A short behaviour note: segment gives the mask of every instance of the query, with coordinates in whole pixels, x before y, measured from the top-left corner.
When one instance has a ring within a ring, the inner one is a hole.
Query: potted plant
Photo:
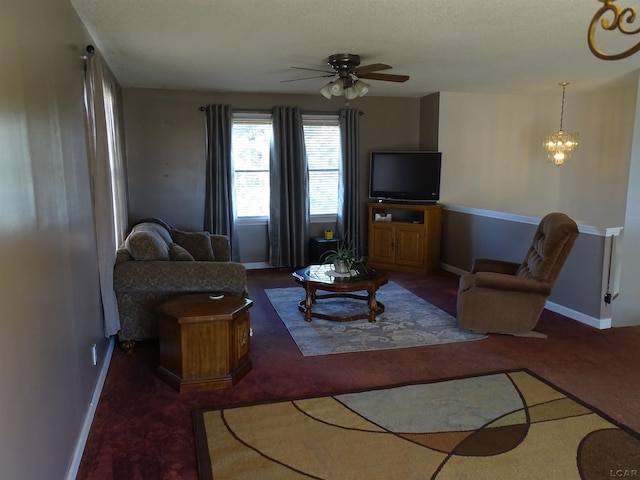
[[[350,242],[345,240],[338,243],[336,250],[329,250],[324,253],[321,260],[325,263],[333,263],[334,269],[337,273],[349,273],[358,259],[356,255],[353,247]]]

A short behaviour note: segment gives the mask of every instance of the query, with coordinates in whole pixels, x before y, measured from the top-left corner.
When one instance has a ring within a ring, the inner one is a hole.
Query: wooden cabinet
[[[369,236],[367,265],[374,267],[418,273],[425,273],[439,269],[440,255],[441,215],[442,206],[437,204],[412,204],[368,203],[368,214]]]

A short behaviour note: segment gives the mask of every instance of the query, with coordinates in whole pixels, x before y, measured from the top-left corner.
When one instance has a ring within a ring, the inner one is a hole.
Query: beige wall
[[[439,150],[443,152],[443,167],[441,185],[441,202],[445,203],[506,212],[540,216],[556,208],[560,181],[570,167],[559,169],[547,164],[541,145],[547,130],[558,128],[559,113],[556,102],[544,97],[440,92]]]
[[[0,69],[2,76],[0,84],[0,303],[2,310],[0,341],[0,375],[2,379],[0,407],[0,479],[62,479],[67,475],[101,368],[91,364],[90,346],[97,343],[100,362],[104,360],[106,344],[103,334],[96,261],[96,254],[86,153],[83,104],[83,56],[88,37],[67,0],[8,0],[3,2],[0,18]]]
[[[203,229],[205,182],[205,145],[204,114],[198,110],[200,106],[217,103],[230,105],[235,109],[269,109],[277,105],[298,107],[305,111],[336,111],[344,106],[344,99],[327,100],[320,95],[293,95],[243,94],[143,89],[124,89],[124,106],[128,164],[130,207],[130,220],[135,221],[146,216],[160,216],[179,228]],[[364,112],[360,119],[362,176],[361,195],[364,204],[368,194],[368,155],[372,149],[417,149],[419,140],[419,99],[365,97],[351,102],[351,106]]]
[[[636,77],[627,77],[616,83],[591,92],[573,96],[567,91],[565,107],[564,126],[566,132],[578,131],[580,138],[579,149],[574,152],[571,162],[559,167],[547,163],[542,141],[545,135],[559,129],[561,96],[534,96],[490,95],[441,92],[439,107],[439,149],[443,154],[441,201],[445,203],[540,217],[551,211],[560,210],[585,223],[600,227],[623,226],[627,189],[629,162],[635,104]]]
[[[439,115],[440,109],[439,105],[440,99],[440,93],[434,93],[421,98],[420,107],[420,149],[430,151],[439,151],[438,139],[439,135]]]
[[[621,226],[624,220],[630,148],[635,100],[636,77],[630,76],[594,91],[574,96],[567,90],[564,123],[565,130],[580,132],[580,146],[570,163],[557,168],[548,163],[542,145],[543,137],[559,128],[561,95],[533,96],[478,94],[443,92],[418,99],[366,97],[353,101],[351,105],[365,112],[361,119],[361,194],[364,218],[368,191],[368,154],[373,149],[437,149],[443,152],[442,203],[541,217],[550,211],[561,210],[582,222],[599,227]],[[210,103],[227,103],[238,109],[268,109],[274,105],[293,105],[312,111],[335,111],[343,105],[340,99],[327,100],[319,95],[276,95],[125,89],[125,122],[128,158],[131,221],[147,216],[162,216],[179,227],[202,229],[204,188],[204,118],[198,107]]]
[[[629,176],[629,168],[634,127],[637,81],[637,74],[633,74],[596,90],[574,96],[567,94],[565,108],[565,124],[567,131],[579,131],[579,148],[575,154],[575,159],[561,178],[560,189],[557,208],[562,211],[570,211],[576,218],[601,227],[615,227],[624,225]]]
[[[561,96],[535,96],[489,95],[441,92],[439,96],[438,149],[443,152],[441,203],[540,217],[551,211],[563,211],[582,223],[600,228],[623,227],[622,242],[618,241],[611,276],[611,292],[622,294],[613,304],[612,325],[617,326],[640,324],[640,291],[637,280],[639,235],[638,230],[639,218],[637,176],[639,152],[637,106],[638,72],[591,91],[575,95],[567,88],[564,121],[564,131],[580,133],[580,144],[570,163],[559,167],[546,163],[545,154],[541,147],[543,136],[559,129]],[[433,134],[433,128],[424,124],[421,133],[423,138]],[[423,109],[435,105],[434,100],[422,100]]]

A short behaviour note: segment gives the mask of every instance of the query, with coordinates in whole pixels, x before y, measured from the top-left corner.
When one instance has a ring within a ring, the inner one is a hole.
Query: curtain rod
[[[233,112],[246,113],[270,113],[273,111],[270,109],[234,109]],[[340,113],[336,111],[308,111],[302,110],[301,113],[305,115],[321,115],[332,114],[337,115]],[[206,106],[200,106],[198,109],[203,112],[206,110]],[[360,116],[364,115],[364,111],[359,111]]]

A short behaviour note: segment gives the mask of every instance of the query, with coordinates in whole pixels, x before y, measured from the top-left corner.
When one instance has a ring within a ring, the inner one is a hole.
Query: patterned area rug
[[[200,480],[251,479],[273,480],[302,479],[475,479],[581,479],[592,480],[637,475],[640,455],[640,435],[614,422],[592,408],[528,371],[521,370],[433,382],[382,388],[368,391],[247,406],[193,411]]]
[[[377,316],[377,322],[371,323],[366,319],[349,322],[334,322],[315,318],[310,322],[304,321],[304,315],[297,307],[299,301],[303,300],[306,292],[300,287],[265,289],[266,294],[304,356],[311,356],[362,351],[390,349],[469,341],[486,338],[486,336],[457,328],[455,318],[393,282],[379,288],[375,298],[385,305],[385,312]],[[315,311],[333,314],[349,315],[368,310],[367,302],[348,298],[332,298],[320,300],[313,308]]]

